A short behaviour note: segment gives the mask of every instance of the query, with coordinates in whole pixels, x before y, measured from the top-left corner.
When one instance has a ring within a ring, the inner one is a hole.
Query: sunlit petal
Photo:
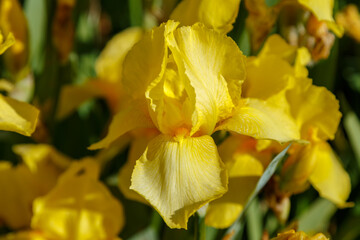
[[[189,217],[197,210],[208,202],[221,196],[227,189],[227,174],[217,152],[217,147],[210,136],[205,136],[194,138],[172,138],[165,135],[160,135],[151,141],[141,158],[137,161],[133,172],[131,189],[136,191],[146,198],[149,202],[160,214],[169,227],[174,228],[187,228],[187,222]]]

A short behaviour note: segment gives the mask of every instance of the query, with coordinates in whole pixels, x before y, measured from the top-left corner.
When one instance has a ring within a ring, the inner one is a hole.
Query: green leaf
[[[325,199],[321,198],[319,198],[301,215],[299,219],[299,231],[302,231],[310,233],[317,232],[322,232],[327,230],[330,220],[333,215],[336,211],[337,209],[335,205],[329,201]]]
[[[248,211],[246,215],[246,223],[248,235],[247,239],[252,240],[257,240],[261,239],[263,230],[262,223],[262,216],[259,202],[257,198],[255,198],[251,204],[249,206]]]
[[[155,240],[159,239],[156,232],[153,228],[149,227],[139,233],[128,239],[131,240]]]
[[[360,122],[358,118],[354,112],[350,112],[345,115],[344,120],[344,127],[346,131],[356,158],[359,167],[360,169]]]
[[[46,36],[46,32],[47,25],[46,23],[48,19],[47,12],[46,0],[37,0],[39,1],[26,0],[24,4],[24,10],[28,23],[30,39],[30,62],[34,71],[38,72],[42,70],[44,63],[45,54],[44,53],[44,49]]]
[[[241,214],[234,224],[227,230],[226,235],[227,235],[231,236],[227,239],[231,240],[234,239],[239,239],[237,238],[238,234],[242,231],[243,225],[243,218],[244,214],[253,200],[259,193],[273,175],[278,167],[280,166],[280,164],[285,157],[287,151],[291,145],[290,143],[286,148],[275,157],[270,163],[257,183],[256,187],[250,197]]]
[[[129,4],[130,20],[131,26],[142,26],[143,22],[143,11],[142,0],[129,0],[128,3]]]

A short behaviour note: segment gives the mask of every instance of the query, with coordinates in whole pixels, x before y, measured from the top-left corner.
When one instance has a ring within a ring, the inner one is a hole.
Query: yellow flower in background
[[[35,130],[39,114],[39,110],[27,103],[23,102],[4,96],[0,94],[0,109],[2,109],[0,113],[0,130],[10,131],[19,133],[26,136],[30,136]]]
[[[50,146],[46,145],[37,145],[26,144],[22,145],[14,145],[14,152],[22,157],[23,161],[24,162],[14,167],[9,163],[4,161],[0,162],[0,190],[1,194],[0,203],[0,222],[4,223],[6,226],[12,229],[18,229],[30,226],[30,222],[32,214],[31,207],[34,199],[47,193],[55,186],[58,176],[65,170],[70,163],[69,159],[58,152]]]
[[[326,198],[333,202],[339,207],[351,206],[346,202],[351,190],[350,179],[347,173],[343,168],[337,157],[330,146],[326,141],[334,139],[334,136],[339,124],[341,116],[339,109],[339,104],[334,95],[325,88],[311,85],[311,79],[303,79],[303,81],[298,82],[299,86],[288,91],[287,95],[291,110],[296,122],[301,128],[301,133],[302,139],[308,140],[310,144],[301,147],[301,151],[295,149],[300,146],[294,146],[294,151],[298,154],[291,154],[289,158],[285,163],[282,172],[283,182],[280,186],[283,190],[291,193],[296,191],[309,181],[322,197]]]
[[[48,239],[75,239],[83,240],[90,239],[115,239],[124,224],[123,208],[119,201],[111,195],[110,191],[98,180],[99,172],[99,167],[97,163],[90,159],[85,159],[78,162],[73,162],[67,171],[61,175],[55,187],[46,195],[35,200],[33,208],[34,216],[32,217],[31,224],[32,229],[39,231]]]
[[[148,143],[144,153],[136,162],[131,179],[131,188],[140,194],[156,209],[170,228],[186,228],[188,218],[198,209],[210,201],[223,195],[227,189],[227,176],[225,167],[218,154],[216,145],[210,135],[216,130],[227,130],[259,138],[274,139],[281,142],[299,139],[298,130],[288,115],[263,101],[256,99],[241,99],[241,86],[245,78],[245,58],[234,41],[224,35],[208,29],[201,24],[178,28],[178,23],[170,21],[148,33],[131,49],[124,62],[123,69],[123,85],[133,99],[127,108],[115,115],[109,128],[108,135],[98,143],[91,145],[90,150],[107,147],[126,132],[141,128],[155,128],[160,133]]]
[[[312,12],[316,17],[319,21],[325,21],[330,29],[339,37],[342,37],[344,30],[342,27],[336,24],[334,19],[333,16],[334,0],[321,0],[317,1],[307,0],[297,0],[298,3]]]
[[[10,233],[4,236],[0,236],[0,240],[38,240],[51,240],[47,238],[40,232],[36,231],[22,231],[20,232]]]
[[[170,19],[178,21],[183,25],[188,26],[192,25],[198,22],[202,23],[209,28],[212,28],[219,32],[224,33],[230,32],[233,28],[232,24],[234,23],[238,13],[240,2],[240,0],[230,0],[226,1],[214,0],[184,0],[179,3],[170,16]]]
[[[336,21],[340,26],[344,27],[345,31],[349,36],[353,38],[358,42],[360,42],[360,15],[357,6],[353,4],[348,4],[342,11],[337,13],[336,16]]]
[[[307,72],[304,66],[308,61],[309,57],[306,51],[287,45],[285,41],[276,35],[272,35],[268,40],[257,59],[251,59],[248,65],[248,80],[244,87],[244,95],[248,97],[258,97],[273,103],[288,112],[293,118],[301,132],[301,139],[308,141],[307,145],[294,144],[289,150],[290,156],[286,161],[282,170],[281,189],[289,194],[301,192],[306,188],[309,180],[322,197],[329,199],[340,207],[347,206],[346,201],[351,191],[349,176],[343,168],[327,141],[333,139],[341,117],[339,109],[339,104],[334,95],[325,88],[312,85],[312,80],[307,78]],[[266,86],[267,94],[255,86]],[[271,78],[271,85],[266,81]],[[293,67],[289,62],[294,62]]]
[[[33,192],[35,184],[31,173],[29,169],[24,165],[19,165],[13,168],[10,163],[2,161],[0,163],[0,190],[1,194],[0,203],[0,222],[4,225],[12,229],[18,229],[30,226],[31,214],[31,205],[36,196],[37,195]]]
[[[8,69],[14,74],[18,74],[27,67],[29,54],[29,40],[27,22],[24,13],[20,4],[17,0],[0,0],[0,30],[6,35],[12,33],[14,36],[16,41],[15,41],[14,45],[4,56],[6,60],[5,63]],[[28,74],[26,73],[24,76]]]
[[[30,136],[35,130],[39,112],[37,109],[29,104],[10,98],[0,94],[0,108],[2,109],[0,113],[0,130],[11,131],[28,136]],[[11,47],[15,44],[15,40],[13,34],[9,33],[5,41],[0,30],[0,54],[4,53],[7,49]],[[1,90],[6,91],[11,90],[11,86],[9,89],[9,83],[3,80],[0,86]]]
[[[325,235],[321,233],[317,233],[317,234],[311,237],[310,237],[305,233],[301,231],[299,232],[295,232],[294,230],[290,230],[283,233],[279,233],[277,237],[270,239],[273,240],[330,240]]]
[[[96,97],[102,97],[106,99],[109,106],[113,113],[115,114],[121,107],[126,105],[126,100],[122,84],[122,65],[125,57],[134,44],[139,41],[143,33],[142,28],[129,28],[115,35],[107,44],[96,61],[95,68],[97,75],[97,79],[92,79],[81,85],[68,85],[63,87],[60,94],[59,106],[57,113],[57,118],[62,119],[69,115],[87,100]]]

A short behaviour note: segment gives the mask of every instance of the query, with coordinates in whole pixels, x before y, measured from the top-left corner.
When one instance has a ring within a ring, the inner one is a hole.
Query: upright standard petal
[[[199,131],[199,135],[206,134],[212,134],[217,122],[229,117],[235,105],[240,101],[241,93],[241,85],[245,77],[245,57],[232,39],[224,35],[208,29],[203,24],[197,24],[191,27],[182,27],[175,31],[173,35],[168,35],[168,42],[178,68],[180,77],[184,79],[185,87],[191,101],[195,106],[195,110],[192,117],[192,127],[190,135],[192,135]]]
[[[136,43],[126,56],[123,65],[123,85],[130,95],[136,98],[145,96],[147,88],[151,82],[157,79],[161,79],[165,69],[167,58],[167,47],[165,41],[165,36],[171,32],[180,24],[169,20],[168,22],[163,24],[159,27],[153,29],[144,35],[142,39],[137,43]]]
[[[191,25],[200,22],[204,24],[208,27],[214,29],[219,32],[223,33],[227,33],[231,31],[233,27],[232,25],[237,17],[240,3],[240,0],[221,1],[219,0],[183,0],[175,9],[169,18],[178,21],[183,25]]]
[[[294,71],[291,65],[287,62],[277,56],[264,56],[256,59],[252,59],[248,64],[247,69],[247,77],[244,83],[244,96],[250,98],[256,98],[266,100],[271,97],[287,89],[291,81],[290,76],[294,76]]]
[[[34,132],[37,123],[39,112],[36,108],[27,103],[21,102],[4,96],[0,94],[0,130],[12,131],[19,133],[23,135],[29,136]]]
[[[297,47],[289,45],[280,35],[276,34],[271,34],[273,35],[269,36],[259,54],[258,57],[262,57],[274,55],[279,57],[289,62],[292,62],[295,57]]]
[[[216,130],[226,130],[245,135],[258,139],[266,139],[275,140],[279,142],[286,142],[300,139],[300,135],[299,130],[292,118],[282,110],[272,106],[272,105],[257,99],[245,99],[243,105],[239,106],[237,110],[234,112],[233,116],[225,120],[219,124]]]
[[[192,137],[180,137],[174,138],[164,135],[159,135],[150,142],[144,153],[136,163],[132,176],[132,183],[131,188],[143,196],[160,214],[169,227],[174,228],[187,228],[187,222],[189,217],[198,209],[210,201],[219,197],[227,191],[227,175],[217,151],[217,148],[213,140],[210,136]]]

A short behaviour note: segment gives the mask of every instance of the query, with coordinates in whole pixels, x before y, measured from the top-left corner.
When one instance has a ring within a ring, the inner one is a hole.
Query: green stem
[[[128,0],[130,16],[130,20],[131,26],[140,26],[140,28],[143,24],[143,9],[142,0]]]
[[[196,214],[195,217],[195,232],[194,239],[197,240],[206,240],[206,231],[205,218],[200,216],[198,215],[200,214]]]

